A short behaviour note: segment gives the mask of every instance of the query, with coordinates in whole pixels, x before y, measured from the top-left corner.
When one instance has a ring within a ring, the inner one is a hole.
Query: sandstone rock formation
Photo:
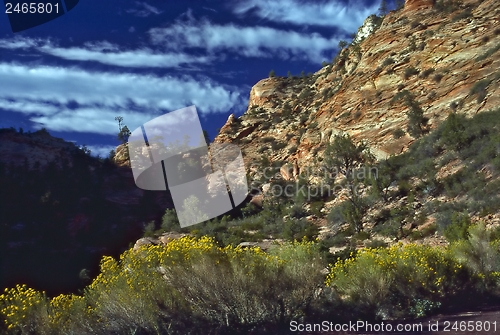
[[[41,167],[45,166],[50,162],[54,162],[59,165],[64,159],[70,163],[70,154],[78,149],[73,143],[67,142],[62,139],[53,137],[45,131],[39,131],[31,133],[20,134],[15,129],[3,129],[0,133],[0,161],[12,165],[22,165],[27,163],[30,168],[36,164]]]
[[[379,27],[360,29],[354,43],[340,52],[333,63],[322,68],[312,75],[302,78],[273,77],[261,80],[251,88],[248,110],[237,119],[230,117],[214,142],[233,142],[242,148],[247,169],[251,176],[259,173],[261,160],[267,160],[282,165],[288,162],[301,170],[317,161],[328,142],[337,134],[348,133],[355,139],[368,141],[371,150],[378,159],[405,151],[415,138],[406,133],[400,137],[394,136],[395,131],[406,131],[408,108],[401,96],[408,91],[428,119],[428,130],[434,129],[452,110],[471,116],[498,106],[500,102],[500,27],[500,7],[498,1],[492,0],[477,1],[467,0],[460,6],[447,9],[447,13],[433,5],[433,0],[406,0],[404,9],[388,13]],[[369,26],[374,25],[373,17],[364,24]],[[266,137],[274,140],[266,142]]]

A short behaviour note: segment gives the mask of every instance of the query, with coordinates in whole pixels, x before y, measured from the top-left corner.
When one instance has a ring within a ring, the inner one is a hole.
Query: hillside
[[[499,124],[498,113],[491,112],[476,122],[477,130],[466,120],[498,108],[500,88],[500,28],[496,27],[500,19],[500,7],[496,1],[439,1],[434,5],[432,1],[408,0],[403,9],[388,13],[382,20],[374,16],[368,17],[351,44],[347,44],[330,64],[326,64],[316,73],[299,77],[271,77],[260,81],[251,89],[248,110],[240,118],[230,117],[214,141],[238,144],[242,149],[247,169],[255,193],[267,193],[276,182],[296,184],[307,183],[309,191],[324,185],[325,181],[312,175],[311,170],[320,175],[329,169],[327,147],[332,145],[337,137],[348,135],[354,143],[363,143],[379,163],[377,172],[382,172],[386,161],[394,166],[384,202],[369,197],[371,180],[365,179],[363,195],[367,203],[360,219],[367,231],[384,222],[397,221],[406,228],[406,232],[395,233],[378,236],[386,242],[409,235],[418,226],[428,229],[427,236],[437,229],[442,232],[451,219],[452,211],[465,211],[475,220],[487,218],[494,225],[499,224],[498,167],[491,162],[498,155],[497,138],[480,138],[474,131],[494,134]],[[304,206],[311,221],[322,229],[323,236],[332,236],[345,219],[333,213],[325,220],[331,209],[350,197],[344,187],[343,191],[310,197]],[[458,116],[466,129],[453,129],[457,132],[464,130],[476,151],[464,155],[445,146],[439,137],[443,130],[437,130],[450,115]],[[474,197],[471,190],[480,190],[488,184],[489,193]],[[461,190],[449,191],[450,183],[469,185]],[[332,188],[343,179],[325,182]],[[254,202],[260,204],[263,196],[257,195]],[[357,168],[368,165],[359,161]],[[445,242],[437,236],[435,243]],[[411,206],[411,211],[398,209]]]
[[[159,220],[165,209],[171,205],[169,194],[142,191],[136,187],[130,169],[119,167],[108,159],[98,159],[91,156],[88,150],[52,136],[45,130],[30,133],[19,132],[12,128],[0,130],[0,286],[4,287],[20,282],[24,282],[53,294],[71,291],[84,286],[80,274],[93,274],[97,269],[99,259],[105,254],[118,254],[127,248],[130,243],[141,236],[145,224],[152,220]]]
[[[230,116],[215,139],[215,143],[233,143],[241,147],[251,189],[249,200],[223,216],[181,229],[175,210],[157,199],[154,203],[163,211],[161,220],[146,225],[144,236],[120,255],[103,257],[96,274],[82,292],[55,296],[21,284],[8,288],[0,296],[1,331],[18,334],[290,334],[298,324],[308,333],[368,333],[367,329],[339,331],[328,326],[345,324],[357,320],[380,324],[417,323],[439,313],[478,310],[487,305],[498,315],[500,296],[500,49],[500,2],[493,0],[406,0],[404,7],[381,17],[369,16],[350,44],[344,42],[338,55],[315,74],[262,79],[251,89],[248,109],[241,117]],[[113,230],[95,230],[103,247],[116,228],[152,212],[146,195],[138,196],[130,185],[116,186],[130,170],[126,144],[117,148],[114,160],[91,160],[85,152],[77,151],[80,163],[61,167],[69,177],[77,173],[70,168],[83,167],[86,184],[101,185],[95,199],[101,200],[89,207],[93,214],[119,200],[123,207],[113,207],[96,221]],[[81,210],[79,196],[68,199],[70,217]],[[35,192],[34,203],[46,203],[53,195]],[[487,323],[476,324],[467,331],[481,333]],[[9,240],[15,236],[15,226],[9,226]],[[462,324],[449,327],[452,333],[458,333]],[[80,243],[89,243],[95,235],[87,235]],[[63,185],[77,188],[67,178]],[[29,163],[20,176],[28,176]],[[63,201],[66,193],[59,193],[57,201]],[[469,320],[461,314],[453,320]],[[46,184],[39,191],[48,192]]]
[[[429,130],[433,129],[445,119],[450,112],[455,111],[469,116],[498,107],[500,100],[499,95],[500,29],[498,25],[500,10],[497,2],[491,0],[481,1],[463,1],[461,5],[454,1],[441,1],[441,7],[431,5],[432,1],[408,0],[403,10],[388,13],[382,21],[369,18],[364,23],[372,32],[366,37],[353,39],[361,41],[346,46],[333,60],[311,76],[290,78],[277,77],[261,80],[251,89],[248,110],[233,125],[231,117],[217,137],[215,142],[234,142],[243,147],[249,169],[252,162],[260,161],[263,151],[262,138],[272,136],[279,145],[286,144],[281,150],[267,150],[266,154],[271,160],[288,162],[301,168],[312,162],[332,139],[335,134],[347,132],[357,140],[366,140],[375,155],[380,159],[406,150],[415,137],[407,133],[407,107],[404,100],[394,100],[397,96],[406,91],[410,93],[414,102],[422,109]],[[393,133],[400,130],[406,133],[395,140]],[[360,28],[360,33],[367,30]]]

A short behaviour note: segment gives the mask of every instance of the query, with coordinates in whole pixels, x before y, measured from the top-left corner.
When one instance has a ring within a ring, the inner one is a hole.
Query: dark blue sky
[[[349,38],[370,14],[376,13],[380,0],[345,1],[255,0],[229,1],[199,0],[166,1],[154,0],[138,1],[80,0],[79,4],[66,14],[45,24],[13,34],[6,14],[0,12],[0,127],[22,127],[25,131],[46,128],[53,135],[81,145],[86,144],[94,153],[104,156],[119,143],[116,139],[118,127],[114,117],[120,115],[124,117],[124,123],[132,130],[153,118],[168,112],[194,104],[198,110],[203,127],[213,137],[231,113],[239,115],[246,110],[250,89],[257,81],[268,76],[271,68],[284,77],[289,70],[294,74],[313,72],[319,70],[322,61],[329,61],[336,55],[338,40]]]

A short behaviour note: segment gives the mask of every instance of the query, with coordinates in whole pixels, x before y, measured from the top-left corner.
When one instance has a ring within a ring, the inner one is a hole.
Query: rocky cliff
[[[422,0],[407,0],[402,10],[389,12],[381,21],[373,16],[367,19],[350,45],[339,52],[336,58],[311,76],[296,78],[274,77],[261,80],[251,88],[248,110],[240,118],[230,117],[216,138],[214,142],[234,142],[242,148],[247,168],[251,175],[258,173],[258,164],[264,156],[277,164],[289,163],[300,170],[317,161],[318,156],[337,133],[349,133],[355,140],[366,140],[378,159],[405,151],[416,138],[407,133],[409,101],[422,110],[425,122],[422,126],[425,131],[431,131],[453,111],[471,116],[499,105],[500,53],[500,2],[493,0],[478,1],[467,0],[462,2]]]
[[[10,129],[2,129],[0,132],[0,162],[18,166],[26,164],[30,167],[37,166],[44,167],[50,162],[54,162],[59,163],[65,160],[69,162],[71,153],[78,149],[76,145],[59,138],[52,137],[47,131],[43,130],[31,133],[19,133],[12,128]]]

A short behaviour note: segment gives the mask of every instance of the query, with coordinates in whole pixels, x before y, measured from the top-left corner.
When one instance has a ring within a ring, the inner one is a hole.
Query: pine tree
[[[125,125],[122,126],[123,117],[119,116],[118,116],[114,119],[118,122],[119,132],[117,136],[117,139],[124,144],[128,141],[128,139],[131,134],[131,133],[127,126]]]

